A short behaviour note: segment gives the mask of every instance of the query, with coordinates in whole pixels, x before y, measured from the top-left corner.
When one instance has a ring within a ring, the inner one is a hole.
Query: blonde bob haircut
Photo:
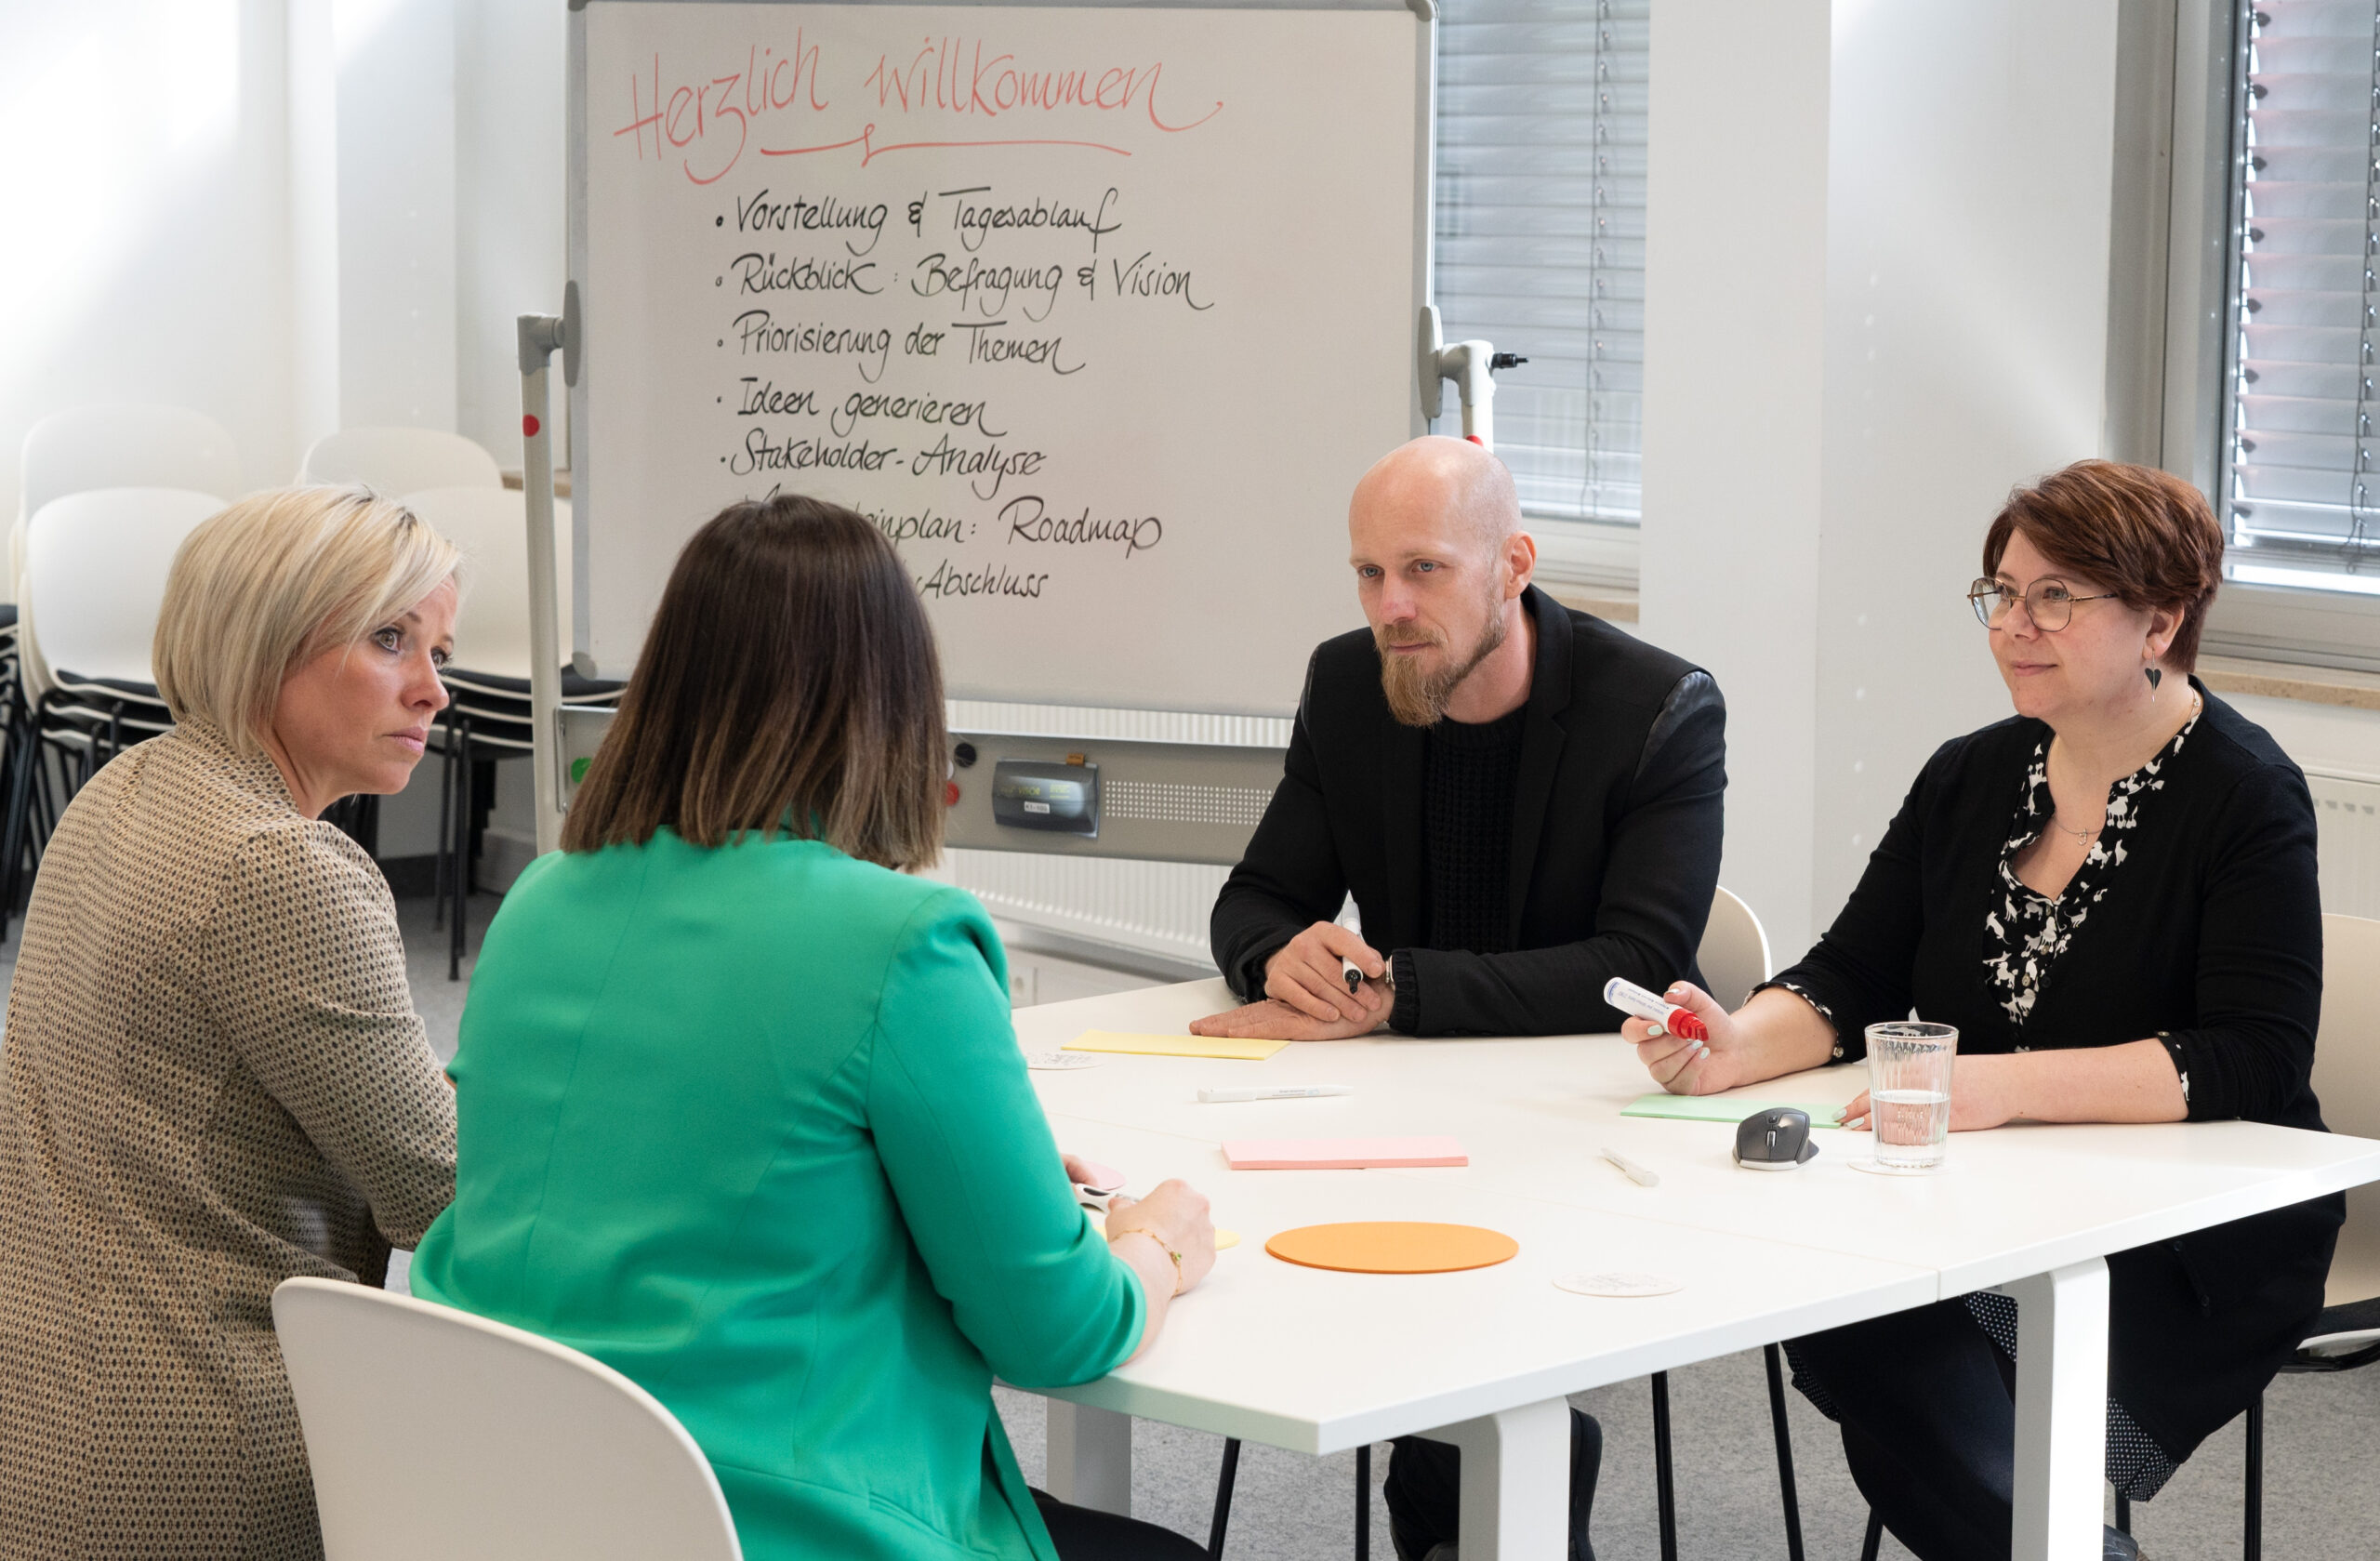
[[[159,692],[177,721],[202,721],[216,727],[239,753],[258,754],[285,677],[325,650],[357,643],[459,574],[460,551],[405,508],[358,487],[308,486],[263,492],[240,500],[197,526],[181,544],[170,567],[152,645],[152,668]]]

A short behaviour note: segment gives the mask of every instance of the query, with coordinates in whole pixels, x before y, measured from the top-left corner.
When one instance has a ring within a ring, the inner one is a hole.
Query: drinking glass
[[[1895,1170],[1925,1170],[1938,1167],[1945,1158],[1950,1112],[1952,1075],[1958,1032],[1953,1025],[1916,1021],[1872,1024],[1866,1030],[1874,1158],[1879,1166]]]

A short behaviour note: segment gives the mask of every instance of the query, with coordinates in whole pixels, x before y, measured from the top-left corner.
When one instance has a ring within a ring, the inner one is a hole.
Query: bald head
[[[1522,519],[1513,477],[1503,463],[1485,448],[1469,441],[1442,436],[1427,436],[1408,442],[1382,457],[1358,481],[1351,501],[1350,526],[1387,524],[1401,533],[1418,524],[1452,542],[1458,535],[1478,549],[1492,549],[1521,529]]]
[[[1397,720],[1422,726],[1473,696],[1461,693],[1465,680],[1517,631],[1522,633],[1516,676],[1525,692],[1527,679],[1527,630],[1519,600],[1533,577],[1535,545],[1524,530],[1514,481],[1504,465],[1482,446],[1449,437],[1424,437],[1401,445],[1376,463],[1356,484],[1348,513],[1351,553],[1360,600],[1382,654],[1383,686]]]

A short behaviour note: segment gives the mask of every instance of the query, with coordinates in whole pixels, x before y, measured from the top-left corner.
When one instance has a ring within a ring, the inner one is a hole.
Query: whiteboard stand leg
[[[2102,1546],[2109,1280],[2104,1260],[2093,1259],[2000,1287],[2019,1303],[2012,1550],[2013,1561],[2099,1561]]]
[[[1131,1475],[1130,1417],[1125,1414],[1050,1397],[1047,1402],[1047,1480],[1051,1495],[1071,1504],[1127,1516],[1130,1515]]]
[[[522,374],[523,490],[526,508],[534,791],[536,851],[541,854],[558,849],[560,830],[560,689],[561,659],[557,616],[557,573],[549,385],[550,354],[565,345],[564,320],[558,316],[522,315],[517,324],[520,366]]]
[[[1427,1436],[1457,1447],[1462,1453],[1459,1505],[1460,1550],[1466,1561],[1562,1561],[1568,1552],[1568,1531],[1571,1418],[1567,1399],[1554,1398],[1433,1431]]]

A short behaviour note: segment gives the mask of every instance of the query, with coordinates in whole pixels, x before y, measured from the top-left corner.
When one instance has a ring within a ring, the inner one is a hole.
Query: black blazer
[[[1708,674],[1586,614],[1570,611],[1532,587],[1523,598],[1539,631],[1514,805],[1510,875],[1512,953],[1427,950],[1423,823],[1424,732],[1396,723],[1381,689],[1379,655],[1368,629],[1326,641],[1312,656],[1280,786],[1212,911],[1211,936],[1216,963],[1244,999],[1263,997],[1264,962],[1311,923],[1333,919],[1352,892],[1369,944],[1399,959],[1399,1012],[1414,1002],[1412,1033],[1514,1035],[1611,1031],[1622,1021],[1599,995],[1614,973],[1655,988],[1691,973],[1717,880],[1723,820],[1725,708]]]
[[[2126,858],[2101,880],[2106,889],[2043,982],[2020,1039],[2034,1050],[2116,1045],[2163,1034],[2178,1043],[2191,1120],[2241,1118],[2323,1131],[2310,1077],[2322,981],[2315,815],[2303,775],[2267,734],[2194,682],[2206,705],[2194,732],[2160,772],[2163,787],[2139,798],[2140,823],[2122,840]],[[1803,962],[1778,976],[1831,1010],[1841,1059],[1863,1057],[1865,1025],[1911,1014],[1957,1025],[1963,1053],[2008,1053],[2020,1040],[1986,973],[1986,916],[1995,902],[2000,852],[2013,831],[2032,753],[2050,734],[2043,722],[2016,717],[1943,745],[1924,768],[1842,913]],[[2111,1392],[2176,1461],[2254,1400],[2318,1313],[2344,1198],[2334,1196],[2111,1257]]]

